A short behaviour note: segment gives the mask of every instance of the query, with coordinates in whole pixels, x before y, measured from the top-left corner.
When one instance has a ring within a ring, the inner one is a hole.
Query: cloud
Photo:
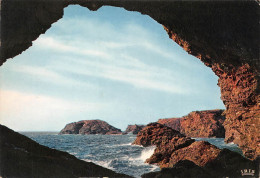
[[[68,17],[62,19],[52,27],[56,31],[61,32],[56,35],[47,32],[44,36],[42,36],[34,42],[35,48],[52,50],[61,54],[53,61],[55,70],[88,76],[97,77],[104,79],[108,79],[129,84],[135,87],[172,93],[181,94],[185,94],[195,91],[186,86],[190,79],[180,74],[180,69],[185,67],[190,68],[196,68],[196,64],[190,64],[176,55],[172,49],[161,41],[150,29],[146,28],[141,25],[131,21],[122,26],[113,24],[108,21],[92,18],[76,17],[78,18]],[[156,64],[166,59],[175,63],[177,70],[173,70],[166,69],[167,67],[162,67],[156,66]],[[144,51],[143,56],[136,52]],[[157,61],[152,64],[152,60]],[[168,37],[165,31],[165,35]]]
[[[82,75],[103,78],[125,83],[140,88],[179,94],[186,94],[194,91],[187,87],[188,77],[182,76],[176,71],[156,66],[156,63],[152,64],[149,60],[171,60],[176,64],[176,68],[191,67],[190,63],[185,62],[185,60],[179,59],[175,53],[167,46],[162,42],[158,40],[155,34],[149,29],[144,28],[143,26],[134,22],[128,22],[122,26],[111,23],[107,21],[93,18],[86,19],[81,17],[74,18],[69,17],[61,20],[52,27],[56,31],[61,32],[56,35],[47,33],[35,41],[34,44],[38,49],[46,49],[60,53],[58,58],[51,62],[57,65],[53,68],[61,72],[69,72]],[[134,51],[143,50],[146,56],[142,57],[147,59],[141,59],[141,56]],[[195,68],[196,64],[191,66]],[[147,65],[147,61],[151,64]]]
[[[108,58],[109,56],[108,54],[103,52],[99,50],[89,50],[85,48],[83,48],[79,46],[75,47],[76,46],[72,44],[70,45],[65,43],[67,43],[66,41],[60,42],[59,41],[54,39],[50,37],[41,37],[36,41],[35,40],[34,45],[38,45],[38,47],[43,48],[45,48],[57,51],[69,53],[73,53],[78,55],[79,54],[84,55],[88,55],[97,57]]]
[[[107,79],[125,83],[133,86],[139,88],[167,92],[171,93],[184,94],[189,92],[187,88],[185,88],[185,83],[178,79],[178,74],[173,72],[166,69],[161,68],[147,65],[139,60],[135,58],[128,57],[128,58],[121,56],[121,59],[115,60],[111,63],[104,61],[99,61],[84,59],[74,59],[70,59],[70,63],[61,63],[57,62],[54,69],[69,73],[73,73],[78,75],[82,75],[102,78],[103,79]],[[122,62],[126,60],[128,62]]]
[[[73,119],[73,115],[80,113],[97,111],[101,108],[105,106],[105,103],[94,103],[79,101],[75,101],[67,100],[59,98],[42,95],[27,93],[17,91],[7,90],[0,90],[0,109],[1,107],[0,119],[1,123],[10,127],[17,130],[22,129],[26,130],[27,128],[31,130],[34,128],[37,130],[56,130],[58,126],[62,127],[67,121]]]
[[[182,94],[190,92],[183,82],[178,79],[180,75],[173,71],[163,68],[158,67],[152,64],[149,65],[142,61],[142,59],[137,58],[126,52],[122,53],[115,51],[111,51],[109,55],[107,51],[103,48],[97,48],[92,51],[96,51],[95,54],[102,54],[95,56],[93,59],[93,53],[88,53],[82,46],[87,46],[83,41],[81,47],[77,45],[70,46],[67,41],[63,41],[50,37],[43,37],[39,39],[40,40],[34,44],[36,45],[41,45],[38,47],[43,47],[46,42],[50,41],[49,47],[53,50],[62,50],[63,52],[58,59],[52,62],[53,67],[52,68],[58,71],[96,77],[112,80],[129,84],[135,87],[166,92]],[[21,70],[25,71],[25,72],[43,76],[48,75],[53,75],[53,79],[58,78],[57,74],[54,76],[53,72],[42,69],[31,69],[23,70],[23,68],[22,68],[16,70]],[[153,45],[144,44],[149,47],[151,51],[155,51],[152,46]],[[79,57],[74,54],[82,54],[83,56]],[[115,46],[120,44],[113,43]],[[73,54],[70,52],[73,51]]]
[[[55,28],[60,33],[55,36],[56,40],[57,37],[65,43],[55,43],[49,38],[42,36],[34,43],[42,44],[43,47],[56,47],[61,50],[67,50],[74,49],[74,47],[81,48],[81,51],[76,50],[74,51],[81,53],[85,50],[91,48],[96,47],[100,50],[105,48],[109,50],[112,49],[120,49],[128,47],[134,47],[143,49],[162,56],[162,57],[174,59],[176,56],[173,51],[166,50],[169,48],[164,48],[163,41],[160,36],[159,36],[150,29],[145,27],[141,24],[136,23],[132,21],[128,22],[124,24],[115,24],[110,22],[103,19],[88,18],[87,20],[83,17],[79,17],[75,18],[71,17],[67,17],[62,19],[51,28]],[[174,42],[169,39],[167,34],[165,31],[165,35],[169,41],[173,44]],[[107,55],[111,52],[107,50],[105,55]],[[163,27],[161,26],[162,31],[164,31]],[[90,55],[93,51],[89,51]],[[50,37],[55,37],[52,35],[50,35]],[[95,55],[96,51],[93,52]]]
[[[61,75],[57,72],[50,68],[48,69],[45,67],[41,67],[26,65],[18,64],[14,64],[16,65],[12,65],[7,69],[14,72],[16,72],[30,76],[32,78],[37,80],[38,81],[43,81],[57,85],[69,86],[80,87],[95,89],[97,89],[97,86],[94,85],[86,82],[77,80],[67,77]]]

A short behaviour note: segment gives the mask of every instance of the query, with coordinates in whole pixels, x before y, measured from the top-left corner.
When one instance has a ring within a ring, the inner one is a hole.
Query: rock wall
[[[225,136],[225,130],[223,124],[225,117],[221,114],[223,114],[224,110],[206,110],[204,111],[195,111],[190,113],[186,116],[179,118],[160,119],[159,118],[158,123],[163,124],[173,129],[178,131],[183,134],[189,137],[213,137],[224,138]]]
[[[51,24],[62,18],[63,12],[63,8],[71,4],[79,4],[92,10],[96,10],[104,5],[108,5],[125,8],[126,10],[137,11],[150,16],[159,23],[163,25],[169,36],[173,40],[181,46],[189,53],[200,59],[206,66],[211,67],[219,78],[219,85],[221,89],[222,99],[226,107],[226,120],[224,124],[226,131],[226,141],[229,142],[233,141],[239,145],[247,157],[253,159],[260,155],[259,144],[260,95],[260,86],[259,33],[259,5],[257,1],[181,1],[126,1],[122,0],[118,1],[76,0],[52,1],[37,1],[25,0],[21,1],[9,0],[1,0],[1,64],[9,58],[16,56],[32,45],[32,41],[51,27]]]
[[[217,64],[212,67],[213,71],[219,76],[218,86],[219,84],[221,91],[221,97],[227,109],[225,112],[227,118],[224,123],[224,126],[226,130],[225,137],[225,142],[233,142],[239,145],[246,157],[253,159],[260,155],[260,99],[259,88],[260,84],[257,75],[253,73],[251,68],[248,63],[236,68],[237,69],[232,69],[225,73]]]

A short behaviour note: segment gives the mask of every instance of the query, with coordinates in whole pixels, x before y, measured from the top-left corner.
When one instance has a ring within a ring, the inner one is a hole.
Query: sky
[[[190,55],[168,37],[166,32],[161,25],[148,16],[135,12],[129,12],[121,8],[109,7],[102,7],[97,12],[90,11],[86,8],[76,5],[65,8],[64,17],[57,22],[44,34],[34,41],[32,46],[20,55],[8,60],[0,68],[0,123],[18,131],[59,131],[68,123],[84,120],[101,119],[118,128],[125,130],[128,124],[146,124],[156,121],[160,118],[180,117],[186,115],[191,111],[213,109],[224,109],[223,103],[220,99],[220,90],[217,84],[217,76],[198,59]]]

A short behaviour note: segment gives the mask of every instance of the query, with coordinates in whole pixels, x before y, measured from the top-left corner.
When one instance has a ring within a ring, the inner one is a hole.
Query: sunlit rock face
[[[182,118],[176,118],[160,119],[159,118],[158,123],[163,124],[176,130],[187,136],[192,137],[213,137],[224,138],[225,136],[225,130],[223,124],[225,118],[223,114],[224,110],[206,110],[204,111],[195,111],[190,113],[186,116],[180,117]]]
[[[104,1],[106,2],[77,0],[71,1],[31,1],[27,0],[21,1],[2,0],[1,5],[1,58],[0,60],[1,64],[8,59],[18,55],[32,45],[32,41],[36,39],[48,29],[52,26],[50,25],[63,17],[63,8],[71,4],[79,4],[92,10],[96,10],[104,5],[110,5],[124,8],[131,11],[137,11],[150,16],[164,27],[170,38],[180,45],[189,53],[199,58],[204,64],[212,69],[219,78],[218,84],[221,90],[222,99],[226,107],[226,120],[224,124],[226,132],[226,141],[237,143],[243,151],[246,157],[253,159],[260,155],[259,142],[260,134],[259,130],[260,124],[260,86],[259,82],[260,78],[259,41],[259,6],[257,1],[245,1],[231,2],[223,1],[213,2],[209,1],[205,2],[171,2],[165,1],[161,2],[139,1]]]
[[[141,145],[145,147],[152,146],[156,145],[156,148],[152,156],[145,161],[148,163],[153,164],[157,164],[161,167],[169,167],[169,160],[171,159],[171,155],[175,152],[180,149],[182,149],[192,144],[195,140],[190,138],[171,128],[158,123],[150,123],[138,133],[136,140],[132,143],[135,145]]]
[[[202,175],[198,177],[224,177],[228,176],[233,177],[240,177],[241,173],[240,170],[246,167],[250,168],[255,170],[259,164],[248,159],[239,154],[226,149],[220,149],[206,141],[196,141],[167,126],[157,123],[150,123],[138,133],[137,137],[133,144],[140,145],[146,147],[155,145],[156,147],[151,157],[146,160],[147,163],[159,165],[162,168],[172,168],[170,169],[163,169],[159,172],[155,173],[150,173],[141,177],[157,177],[156,174],[159,177],[192,177],[200,175]],[[176,169],[178,165],[182,165],[180,170]],[[180,172],[181,169],[184,172]]]

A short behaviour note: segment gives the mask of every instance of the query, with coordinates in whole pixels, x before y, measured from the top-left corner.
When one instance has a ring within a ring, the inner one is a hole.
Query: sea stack
[[[80,134],[85,135],[94,134],[109,135],[113,135],[122,134],[122,132],[121,130],[110,125],[106,122],[101,120],[84,120],[80,121],[67,124],[60,132],[59,134]]]
[[[140,125],[134,124],[136,125],[128,125],[126,131],[125,129],[125,133],[124,131],[123,134],[127,134],[131,133],[135,135],[139,133],[138,132],[142,130],[145,126],[146,125]]]

